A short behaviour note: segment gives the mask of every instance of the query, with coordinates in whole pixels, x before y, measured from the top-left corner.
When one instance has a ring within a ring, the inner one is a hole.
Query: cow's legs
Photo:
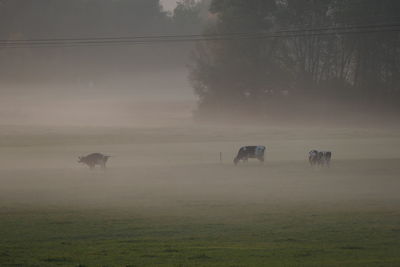
[[[105,170],[106,168],[106,162],[102,162],[101,165],[102,170]]]
[[[329,168],[330,166],[330,159],[329,157],[326,161],[326,164]]]

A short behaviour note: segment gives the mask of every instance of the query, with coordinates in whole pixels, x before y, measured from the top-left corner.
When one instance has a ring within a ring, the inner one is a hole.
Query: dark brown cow
[[[107,156],[100,153],[93,153],[86,156],[80,157],[79,158],[78,163],[83,163],[87,165],[88,165],[91,170],[95,168],[96,165],[98,165],[103,169],[107,168],[106,167],[106,163],[110,157],[111,156]]]

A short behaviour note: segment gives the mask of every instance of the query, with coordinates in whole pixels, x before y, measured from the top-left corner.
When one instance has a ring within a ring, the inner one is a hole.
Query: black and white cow
[[[106,163],[110,157],[111,156],[106,156],[102,154],[98,153],[93,153],[86,156],[80,157],[79,158],[78,163],[83,163],[87,165],[88,165],[91,170],[95,168],[95,165],[99,165],[102,169],[105,169],[106,167]]]
[[[325,164],[329,166],[330,166],[330,164],[332,153],[329,151],[320,151],[319,154],[319,164],[321,165],[325,165]]]
[[[309,161],[310,165],[313,165],[311,166],[318,164],[319,158],[318,160],[319,154],[320,153],[316,150],[311,150],[309,153]]]
[[[247,162],[249,158],[255,158],[259,160],[260,162],[264,162],[264,155],[266,147],[264,146],[243,146],[245,147],[241,147],[237,155],[234,160],[234,163],[236,166],[241,159],[243,162]]]
[[[309,153],[309,161],[310,165],[325,165],[325,164],[329,166],[330,164],[332,153],[333,152],[327,151],[323,151],[311,150]]]

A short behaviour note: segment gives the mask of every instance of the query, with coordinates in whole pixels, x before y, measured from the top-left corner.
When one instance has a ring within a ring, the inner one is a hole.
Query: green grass
[[[372,211],[359,213],[347,212],[312,211],[307,208],[303,211],[288,208],[287,210],[264,211],[256,214],[250,219],[230,221],[226,219],[213,219],[212,208],[208,217],[174,217],[135,216],[135,212],[127,210],[31,210],[2,210],[0,217],[0,266],[7,266],[239,266],[400,266],[400,226],[399,213],[393,212]]]

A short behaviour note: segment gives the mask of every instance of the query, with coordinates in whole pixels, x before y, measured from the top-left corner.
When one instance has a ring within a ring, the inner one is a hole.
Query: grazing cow
[[[332,153],[329,151],[320,151],[319,154],[319,164],[321,165],[325,165],[325,164],[329,166],[330,166],[331,157]]]
[[[237,155],[234,160],[234,163],[236,166],[241,159],[243,162],[247,162],[249,158],[255,158],[259,160],[260,162],[264,162],[264,155],[266,147],[264,146],[243,146],[245,147],[241,147]]]
[[[88,156],[79,157],[78,163],[83,163],[87,165],[88,165],[91,170],[95,168],[95,165],[100,165],[102,169],[105,169],[106,167],[106,163],[110,156],[106,156],[102,154],[98,153],[94,153],[87,155]]]
[[[309,153],[309,162],[312,166],[317,164],[322,166],[326,164],[327,165],[329,166],[330,165],[331,157],[332,153],[329,151],[323,151],[311,150]]]
[[[319,152],[316,150],[311,150],[309,153],[309,162],[311,166],[312,164],[312,166],[317,164],[319,160],[318,157],[319,159]]]

